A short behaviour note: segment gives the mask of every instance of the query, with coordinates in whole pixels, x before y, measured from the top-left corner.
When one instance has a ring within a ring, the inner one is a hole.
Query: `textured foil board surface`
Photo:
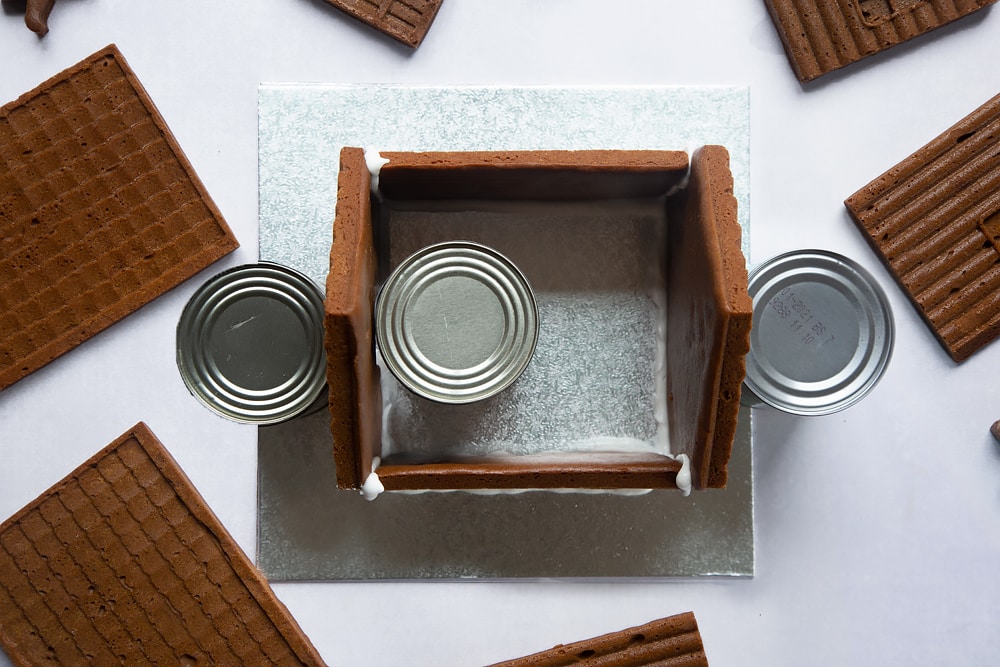
[[[377,85],[264,84],[259,88],[258,123],[260,247],[262,259],[281,259],[325,285],[335,206],[340,147],[348,145],[377,150],[452,150],[635,149],[685,150],[706,144],[721,144],[729,150],[741,226],[747,231],[749,223],[749,89],[729,87],[432,87]],[[749,234],[743,234],[743,254],[749,255]]]
[[[382,374],[383,402],[382,462],[387,463],[387,452],[426,461],[458,456],[523,455],[575,451],[627,444],[637,451],[667,450],[667,423],[655,406],[666,404],[666,379],[651,372],[663,358],[666,292],[663,270],[666,219],[661,202],[595,204],[520,205],[512,210],[476,211],[391,211],[382,229],[389,240],[387,255],[390,270],[419,249],[455,238],[481,243],[504,254],[524,273],[534,292],[539,322],[535,352],[523,374],[512,386],[494,396],[463,405],[449,405],[426,400],[406,390],[385,367]]]
[[[281,425],[259,428],[258,565],[273,581],[431,578],[668,577],[702,575],[752,576],[754,559],[750,411],[741,412],[727,490],[698,491],[686,498],[674,490],[632,495],[532,492],[516,495],[475,495],[466,493],[386,494],[370,503],[354,492],[337,490],[326,410]],[[745,250],[748,255],[749,167],[749,110],[747,89],[728,87],[451,87],[263,85],[259,92],[260,257],[303,271],[322,285],[325,281],[334,214],[339,150],[348,145],[384,150],[685,149],[719,143],[729,149]],[[615,394],[620,377],[592,390]]]

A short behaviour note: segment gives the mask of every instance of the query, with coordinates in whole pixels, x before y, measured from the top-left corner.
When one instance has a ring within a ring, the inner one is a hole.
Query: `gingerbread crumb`
[[[25,8],[25,22],[28,28],[40,36],[44,36],[49,31],[47,20],[56,0],[27,0]]]

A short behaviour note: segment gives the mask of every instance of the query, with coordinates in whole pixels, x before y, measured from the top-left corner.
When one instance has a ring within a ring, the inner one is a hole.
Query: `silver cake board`
[[[672,489],[632,495],[531,492],[514,495],[478,495],[466,493],[384,494],[371,503],[352,491],[337,490],[328,415],[324,409],[284,424],[258,429],[258,565],[271,580],[460,579],[679,577],[705,575],[752,576],[754,565],[752,438],[749,409],[740,415],[727,489],[695,491],[687,498]],[[687,149],[710,143],[729,148],[746,254],[748,250],[749,111],[747,89],[726,87],[451,87],[264,85],[259,92],[260,257],[304,272],[322,285],[325,280],[334,213],[339,152],[344,145],[380,150]]]

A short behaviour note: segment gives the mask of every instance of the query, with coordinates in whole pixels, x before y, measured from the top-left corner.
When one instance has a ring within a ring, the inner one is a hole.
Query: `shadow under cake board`
[[[687,576],[711,574],[745,576],[753,574],[752,440],[748,410],[741,415],[727,489],[694,492],[688,499],[675,491],[656,491],[640,496],[533,493],[505,496],[458,493],[411,495],[386,494],[370,504],[355,492],[336,490],[327,412],[322,411],[292,422],[259,430],[258,565],[272,580],[328,580],[345,579]],[[341,146],[354,145],[383,150],[498,150],[559,148],[682,149],[708,143],[724,144],[729,150],[747,253],[748,93],[744,88],[631,87],[627,88],[454,88],[276,85],[260,88],[260,169],[261,257],[303,270],[321,285],[325,278],[336,192],[336,171]]]

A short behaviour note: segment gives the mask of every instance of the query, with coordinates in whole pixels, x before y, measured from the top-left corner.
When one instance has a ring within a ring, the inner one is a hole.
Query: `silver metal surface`
[[[438,493],[413,496],[388,493],[370,503],[355,492],[335,490],[328,418],[322,412],[259,430],[258,565],[272,580],[442,578],[750,576],[754,568],[752,437],[749,409],[740,414],[728,489],[693,492],[687,499],[676,491],[657,491],[641,496],[529,493],[507,496]],[[260,256],[297,267],[321,283],[327,274],[339,151],[345,144],[380,150],[679,149],[712,143],[728,147],[746,255],[749,250],[749,94],[740,87],[525,87],[328,86],[282,84],[261,86],[259,97]],[[575,436],[572,420],[553,425],[550,415],[571,412],[606,426],[629,427],[635,437],[646,438],[652,398],[638,372],[647,373],[654,348],[613,348],[611,340],[634,344],[655,330],[654,307],[644,293],[650,277],[640,275],[649,248],[647,230],[663,221],[637,210],[624,216],[633,231],[623,234],[621,211],[582,218],[578,210],[538,211],[525,221],[522,211],[508,212],[505,225],[491,211],[479,214],[477,241],[501,250],[526,274],[536,294],[541,326],[538,348],[525,374],[507,391],[471,405],[448,406],[421,399],[432,408],[475,412],[456,429],[420,406],[428,438],[444,432],[467,448],[485,433],[498,445],[511,434],[544,445]],[[439,216],[430,227],[430,215],[414,211],[397,218],[390,231],[392,253],[399,262],[408,252],[445,238],[459,238]],[[412,441],[413,423],[397,403],[387,418],[397,436]],[[580,350],[618,370],[616,374],[595,373]],[[561,249],[568,238],[588,255],[579,263]],[[498,399],[515,398],[522,388],[536,400],[516,400],[517,416]],[[551,390],[549,371],[561,370],[559,391]],[[547,337],[549,322],[568,335]],[[602,248],[605,259],[592,267],[591,256]],[[384,371],[383,390],[398,383]]]
[[[376,306],[375,326],[382,359],[400,382],[416,394],[444,403],[469,403],[492,396],[507,388],[520,376],[529,363],[537,341],[537,311],[530,285],[518,269],[503,255],[483,245],[454,240],[427,247],[411,255],[396,268],[382,286]]]
[[[707,144],[719,144],[729,149],[744,255],[749,258],[750,165],[749,88],[734,86],[480,86],[336,85],[273,83],[259,87],[258,118],[260,258],[277,258],[310,276],[318,285],[325,285],[337,192],[336,187],[340,147],[356,146],[377,151],[408,150],[488,151],[560,149],[684,150]]]
[[[460,492],[411,494],[386,493],[371,502],[358,493],[336,489],[328,419],[322,412],[259,430],[259,528],[257,565],[271,581],[402,579],[635,578],[645,577],[750,576],[754,571],[750,408],[741,410],[726,489],[695,491],[685,498],[676,490],[658,490],[637,496],[536,491],[512,495],[483,496]]]
[[[663,452],[669,451],[666,420],[657,411],[666,401],[665,366],[662,362],[666,328],[665,229],[668,222],[661,200],[638,201],[517,203],[490,207],[482,203],[430,210],[392,208],[384,212],[382,229],[390,247],[381,259],[391,268],[422,248],[458,237],[486,245],[506,255],[526,277],[535,295],[539,325],[537,345],[528,367],[513,386],[491,397],[464,405],[443,404],[424,399],[402,388],[388,371],[382,374],[383,406],[382,463],[397,456],[412,460],[445,460],[471,456],[522,455],[631,447]]]
[[[806,415],[824,415],[842,410],[858,402],[876,386],[888,364],[893,350],[894,326],[891,310],[885,294],[871,276],[852,260],[834,253],[817,250],[804,250],[783,254],[750,271],[749,291],[753,301],[753,324],[745,385],[764,403],[793,414]]]
[[[238,422],[264,424],[278,423],[304,413],[325,396],[325,356],[323,346],[323,298],[317,287],[303,274],[276,264],[262,263],[236,267],[215,276],[197,290],[184,309],[177,327],[177,365],[183,380],[193,395],[216,413]]]

